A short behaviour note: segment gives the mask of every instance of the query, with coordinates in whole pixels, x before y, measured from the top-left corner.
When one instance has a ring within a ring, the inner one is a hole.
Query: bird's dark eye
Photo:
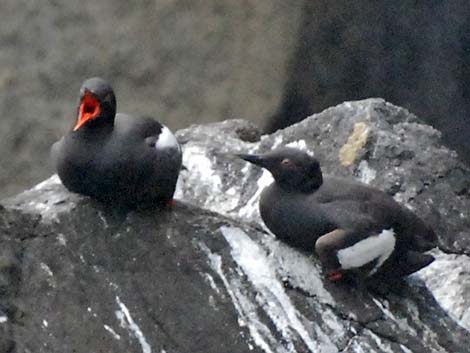
[[[281,163],[282,166],[288,169],[292,169],[296,168],[296,167],[295,163],[291,160],[287,158],[286,158],[282,160]]]

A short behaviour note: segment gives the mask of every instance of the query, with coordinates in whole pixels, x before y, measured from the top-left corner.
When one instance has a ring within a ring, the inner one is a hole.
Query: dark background
[[[363,1],[203,0],[82,1],[64,0],[1,0],[0,9],[0,197],[10,195],[36,183],[53,173],[48,160],[49,148],[74,122],[79,87],[85,78],[96,75],[107,77],[115,87],[120,111],[154,116],[174,129],[197,123],[239,118],[251,120],[268,132],[298,121],[311,114],[345,101],[371,97],[382,97],[395,104],[405,107],[443,132],[445,142],[458,150],[462,159],[470,163],[470,89],[468,85],[470,74],[470,1]]]

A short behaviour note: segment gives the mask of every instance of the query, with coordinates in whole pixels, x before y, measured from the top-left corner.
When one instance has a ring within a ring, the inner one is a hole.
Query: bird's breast
[[[326,216],[322,211],[314,202],[304,195],[287,195],[283,192],[272,187],[269,187],[263,191],[260,201],[260,213],[263,220],[267,227],[279,238],[297,247],[312,250],[314,246],[316,239],[322,235],[334,229],[334,225],[331,224]]]

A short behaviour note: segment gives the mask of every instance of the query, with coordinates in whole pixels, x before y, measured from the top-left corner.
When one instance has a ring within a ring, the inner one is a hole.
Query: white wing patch
[[[167,127],[163,125],[162,129],[155,146],[157,150],[172,149],[180,149],[179,145],[176,138],[173,134]]]
[[[369,237],[358,242],[350,247],[339,250],[337,253],[338,260],[341,265],[342,269],[351,269],[360,267],[376,259],[377,259],[377,263],[374,269],[368,274],[371,275],[377,271],[377,270],[386,260],[392,253],[395,247],[396,240],[393,228],[388,230],[384,230],[378,235]]]

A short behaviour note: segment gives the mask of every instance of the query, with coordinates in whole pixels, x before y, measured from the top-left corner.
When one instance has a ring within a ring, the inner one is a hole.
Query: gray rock
[[[335,175],[354,177],[364,182],[383,189],[407,206],[432,225],[438,234],[440,243],[435,253],[438,260],[415,276],[423,278],[441,305],[463,326],[470,330],[470,293],[467,285],[470,281],[470,233],[470,173],[468,168],[458,160],[456,153],[443,146],[438,131],[420,122],[418,118],[406,110],[379,99],[370,99],[361,101],[344,103],[271,135],[262,136],[260,143],[248,143],[240,140],[234,132],[242,126],[251,127],[242,121],[228,121],[214,125],[209,131],[201,127],[179,131],[179,136],[184,144],[184,162],[189,170],[183,172],[177,196],[204,208],[247,221],[261,223],[257,206],[261,190],[272,181],[271,174],[229,156],[232,152],[264,151],[282,144],[296,146],[313,152],[321,161],[324,172]],[[215,141],[214,145],[206,141]]]
[[[263,136],[259,143],[241,142],[235,132],[239,125],[244,126],[244,122],[230,121],[217,124],[210,129],[192,127],[179,132],[180,140],[185,144],[184,163],[189,169],[183,173],[181,190],[178,196],[202,207],[217,211],[228,209],[227,214],[257,220],[257,194],[260,190],[257,184],[267,185],[272,180],[269,173],[223,154],[244,151],[264,151],[279,145],[291,145],[306,149],[315,154],[322,164],[322,169],[328,174],[355,177],[361,181],[383,189],[417,213],[434,227],[438,234],[442,251],[470,255],[470,180],[469,169],[458,160],[456,153],[441,145],[439,132],[427,125],[422,124],[415,116],[404,109],[392,105],[380,99],[370,99],[356,102],[348,102],[315,115],[297,124],[270,135]]]
[[[442,132],[444,141],[457,150],[464,161],[470,164],[470,149],[468,117],[470,113],[470,103],[467,83],[470,78],[470,72],[466,69],[470,63],[470,57],[467,46],[470,30],[470,5],[464,0],[449,2],[423,2],[418,5],[411,1],[381,0],[377,1],[357,0],[352,4],[322,0],[311,1],[305,0],[295,54],[292,59],[280,109],[270,120],[270,131],[290,125],[340,102],[368,97],[382,97],[408,109]]]
[[[268,175],[233,158],[231,152],[268,149],[278,144],[291,144],[316,152],[327,172],[357,177],[374,185],[382,186],[431,222],[444,207],[458,200],[465,206],[470,196],[460,188],[455,194],[448,178],[450,168],[459,168],[461,178],[468,178],[468,172],[456,159],[453,153],[440,146],[438,132],[424,125],[405,110],[377,99],[343,104],[312,117],[302,123],[270,136],[263,136],[259,142],[246,142],[246,136],[257,136],[256,128],[242,121],[229,121],[180,131],[177,136],[183,144],[185,167],[178,188],[177,197],[192,205],[179,203],[173,211],[136,211],[128,213],[107,208],[89,199],[67,193],[55,176],[32,189],[4,202],[6,209],[0,210],[0,269],[5,285],[0,297],[0,328],[5,334],[0,342],[3,351],[33,352],[245,352],[251,350],[258,352],[466,352],[470,342],[469,333],[457,323],[465,324],[465,315],[451,310],[468,306],[468,294],[446,312],[428,289],[426,276],[415,275],[380,296],[348,285],[324,282],[320,267],[314,256],[303,254],[277,241],[261,227],[256,205],[261,188],[270,180]],[[457,253],[452,260],[462,263],[468,249],[462,241],[449,242],[447,233],[459,229],[463,238],[466,232],[457,221],[459,216],[449,212],[439,229],[441,250]],[[453,271],[450,267],[434,271]]]

